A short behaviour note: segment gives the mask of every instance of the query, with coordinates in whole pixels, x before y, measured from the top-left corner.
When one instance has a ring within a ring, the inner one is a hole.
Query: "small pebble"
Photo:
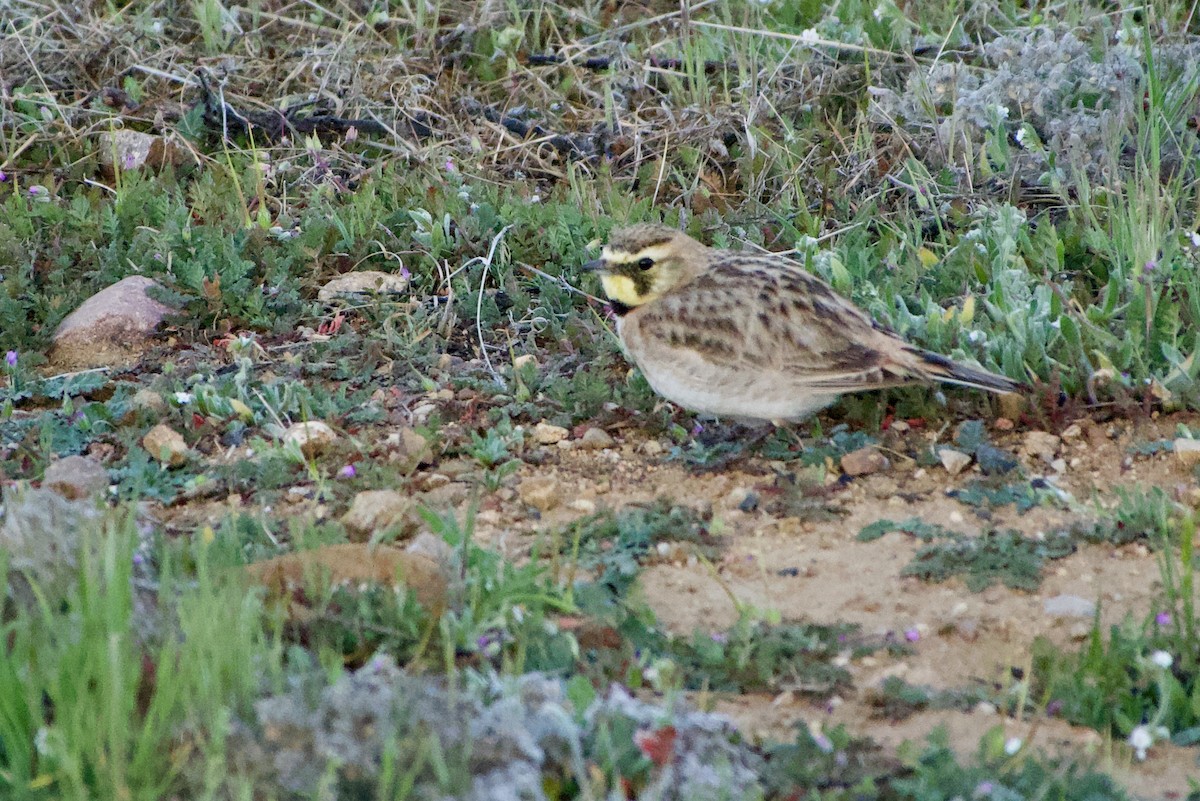
[[[875,446],[867,446],[843,455],[840,461],[842,469],[848,476],[859,476],[872,474],[887,470],[890,466],[890,462]]]
[[[1061,594],[1044,600],[1043,605],[1044,613],[1052,617],[1093,617],[1097,608],[1094,602],[1079,596],[1065,594]]]
[[[541,476],[527,479],[518,484],[517,489],[518,495],[523,502],[543,512],[548,511],[561,504],[561,489],[558,481],[552,477]]]
[[[586,450],[601,450],[609,448],[614,445],[614,441],[612,437],[602,429],[597,427],[593,427],[587,429],[579,441],[579,448]]]
[[[1022,452],[1026,455],[1038,458],[1047,463],[1051,462],[1056,457],[1061,446],[1061,439],[1056,435],[1043,431],[1028,431],[1024,436],[1022,446]]]
[[[142,444],[146,451],[154,458],[159,460],[172,467],[177,467],[187,461],[187,448],[183,436],[164,424],[158,424],[148,431],[142,439]]]
[[[939,458],[943,466],[949,475],[956,476],[969,466],[972,460],[971,456],[961,451],[950,448],[941,448],[938,452]]]
[[[528,365],[537,366],[538,362],[537,358],[532,354],[523,354],[514,358],[513,363],[514,368],[520,369]]]
[[[664,448],[660,442],[656,440],[647,440],[646,442],[642,443],[639,449],[645,456],[655,457],[659,456],[664,452]]]
[[[976,459],[983,473],[987,475],[1001,475],[1010,472],[1018,467],[1018,462],[1012,455],[1001,449],[987,443],[983,443],[978,446],[975,453]]]
[[[1200,440],[1185,438],[1174,439],[1173,450],[1177,461],[1185,470],[1190,470],[1200,463]]]
[[[550,424],[543,420],[535,425],[533,432],[533,438],[538,444],[545,445],[557,444],[565,439],[570,435],[566,428]]]

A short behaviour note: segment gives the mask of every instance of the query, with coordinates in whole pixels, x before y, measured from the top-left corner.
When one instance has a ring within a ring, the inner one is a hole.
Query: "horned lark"
[[[682,232],[657,224],[641,224],[615,231],[600,257],[583,268],[597,273],[617,315],[617,332],[629,358],[639,367],[657,393],[687,409],[723,418],[779,422],[803,420],[836,401],[842,394],[927,382],[941,381],[1000,393],[1016,391],[1020,385],[1009,378],[962,364],[912,345],[870,318],[822,280],[781,257],[708,248]]]

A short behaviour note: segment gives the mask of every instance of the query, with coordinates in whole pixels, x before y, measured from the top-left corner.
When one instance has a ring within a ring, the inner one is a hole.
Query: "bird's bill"
[[[580,267],[583,272],[603,272],[607,271],[607,263],[603,258],[592,260],[587,262]]]

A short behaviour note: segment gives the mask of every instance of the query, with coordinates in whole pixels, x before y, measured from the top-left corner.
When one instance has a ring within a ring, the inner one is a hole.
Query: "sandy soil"
[[[665,626],[678,633],[729,626],[738,616],[730,593],[745,605],[778,610],[785,620],[858,623],[868,633],[917,631],[912,655],[894,659],[880,653],[851,663],[856,688],[844,697],[817,705],[791,695],[703,698],[734,717],[749,733],[786,737],[798,720],[829,726],[839,722],[886,745],[921,738],[937,725],[945,725],[966,754],[974,751],[982,733],[999,724],[1040,750],[1090,753],[1141,799],[1185,798],[1188,776],[1200,777],[1193,750],[1157,745],[1144,763],[1137,763],[1123,743],[1106,743],[1099,734],[1051,719],[1013,720],[992,710],[921,713],[899,722],[872,719],[865,695],[889,675],[936,688],[962,688],[979,682],[1010,686],[1013,667],[1028,669],[1031,643],[1040,635],[1073,650],[1090,628],[1091,618],[1049,616],[1043,606],[1044,599],[1064,593],[1099,602],[1105,625],[1131,617],[1140,621],[1151,609],[1161,589],[1156,556],[1141,544],[1081,547],[1075,554],[1048,564],[1041,587],[1031,594],[997,585],[975,594],[957,579],[933,585],[900,574],[920,543],[898,532],[866,544],[855,539],[862,526],[882,518],[903,520],[913,516],[970,534],[992,526],[1033,534],[1061,527],[1118,501],[1117,488],[1160,486],[1184,500],[1193,497],[1197,479],[1169,453],[1131,457],[1129,445],[1172,437],[1179,423],[1194,422],[1194,418],[1166,417],[1095,424],[1085,420],[1061,448],[1067,469],[1059,475],[1035,456],[1021,456],[1027,475],[1048,475],[1076,501],[1074,510],[1040,507],[1020,515],[1010,506],[995,510],[988,522],[944,492],[978,477],[977,466],[953,478],[940,466],[921,468],[902,454],[917,452],[934,434],[920,431],[885,435],[882,445],[893,459],[888,470],[838,485],[826,500],[843,513],[825,521],[771,514],[776,469],[796,469],[755,460],[727,471],[697,475],[659,456],[647,457],[645,439],[631,430],[610,449],[591,451],[550,447],[542,464],[524,467],[516,479],[549,482],[557,496],[555,506],[538,515],[513,491],[503,492],[479,515],[479,534],[518,558],[528,552],[534,531],[566,523],[594,508],[614,508],[664,497],[683,504],[712,508],[713,527],[726,533],[726,551],[715,572],[687,557],[650,566],[641,576],[642,592]],[[990,432],[994,444],[1020,454],[1026,432]],[[748,490],[764,498],[757,511],[741,511],[737,506]]]

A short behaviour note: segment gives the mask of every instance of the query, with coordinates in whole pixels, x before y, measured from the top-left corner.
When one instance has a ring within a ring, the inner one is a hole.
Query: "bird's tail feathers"
[[[997,393],[1008,393],[1020,391],[1025,386],[1019,382],[1002,375],[964,365],[939,354],[914,348],[911,352],[917,357],[918,369],[935,379],[947,383],[979,389]]]

